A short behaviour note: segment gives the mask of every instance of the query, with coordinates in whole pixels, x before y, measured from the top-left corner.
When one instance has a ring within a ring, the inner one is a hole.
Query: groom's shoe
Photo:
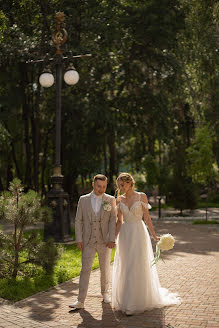
[[[111,302],[111,298],[109,293],[104,293],[103,296],[103,302],[106,303],[110,303]]]
[[[72,304],[68,306],[71,308],[76,309],[80,309],[84,308],[84,303],[80,302],[81,301],[77,301]]]

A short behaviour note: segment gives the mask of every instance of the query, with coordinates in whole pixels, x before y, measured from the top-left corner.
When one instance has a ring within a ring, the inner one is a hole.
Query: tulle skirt
[[[112,307],[117,310],[121,310],[122,312],[139,313],[155,308],[160,308],[166,306],[180,303],[180,300],[177,294],[168,292],[166,288],[161,288],[156,268],[156,265],[152,265],[154,260],[153,251],[149,234],[143,220],[138,221],[130,222],[124,222],[121,227],[117,242],[113,268],[112,283]]]

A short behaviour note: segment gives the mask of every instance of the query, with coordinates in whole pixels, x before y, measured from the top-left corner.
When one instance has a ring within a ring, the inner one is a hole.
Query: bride
[[[166,288],[161,288],[156,268],[156,265],[152,265],[154,258],[150,237],[147,228],[147,226],[153,238],[157,241],[160,239],[156,236],[148,210],[148,203],[147,196],[143,193],[134,191],[134,179],[129,173],[122,173],[117,177],[118,196],[117,200],[118,218],[116,229],[116,236],[118,235],[116,251],[114,260],[112,282],[112,307],[117,310],[120,310],[128,315],[140,313],[154,308],[158,308],[174,304],[179,304],[180,300],[177,295],[169,292]],[[119,196],[120,190],[124,195]],[[143,215],[145,223],[142,220]]]

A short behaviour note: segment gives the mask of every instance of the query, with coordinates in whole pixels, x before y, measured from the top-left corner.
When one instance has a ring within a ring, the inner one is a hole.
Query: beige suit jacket
[[[91,197],[91,193],[89,193],[80,197],[78,204],[77,209],[75,220],[75,224],[76,242],[83,242],[85,246],[88,244],[91,236],[91,219],[93,208],[92,210]],[[116,214],[116,206],[115,208],[116,203],[114,197],[107,194],[103,194],[102,202],[106,201],[111,204],[111,210],[107,211],[103,209],[103,205],[101,205],[101,229],[104,242],[106,243],[110,241],[115,241]]]

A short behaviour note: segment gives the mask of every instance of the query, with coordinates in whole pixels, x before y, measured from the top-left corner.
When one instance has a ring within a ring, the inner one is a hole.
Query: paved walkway
[[[183,210],[183,216],[180,216],[180,211],[172,208],[169,209],[161,209],[161,216],[160,220],[171,220],[176,220],[180,222],[184,221],[205,220],[206,220],[206,209],[204,208],[196,209],[192,211],[190,210]],[[208,208],[207,215],[208,220],[219,220],[219,208]],[[150,211],[150,215],[152,219],[158,219],[158,210],[154,210],[156,211]]]
[[[94,271],[91,275],[90,286],[84,309],[74,312],[69,311],[68,305],[78,296],[78,278],[73,279],[47,291],[36,294],[24,300],[10,305],[0,301],[0,328],[11,328],[17,327],[28,328],[47,328],[51,327],[60,328],[159,328],[208,328],[219,327],[219,258],[219,228],[215,226],[197,226],[190,223],[168,222],[160,222],[156,221],[155,226],[158,234],[170,232],[175,236],[177,241],[173,250],[166,253],[164,257],[165,263],[161,261],[158,264],[158,272],[162,286],[179,293],[183,304],[145,312],[139,315],[127,316],[119,312],[114,312],[109,304],[104,304],[100,296],[99,277],[99,270]]]

